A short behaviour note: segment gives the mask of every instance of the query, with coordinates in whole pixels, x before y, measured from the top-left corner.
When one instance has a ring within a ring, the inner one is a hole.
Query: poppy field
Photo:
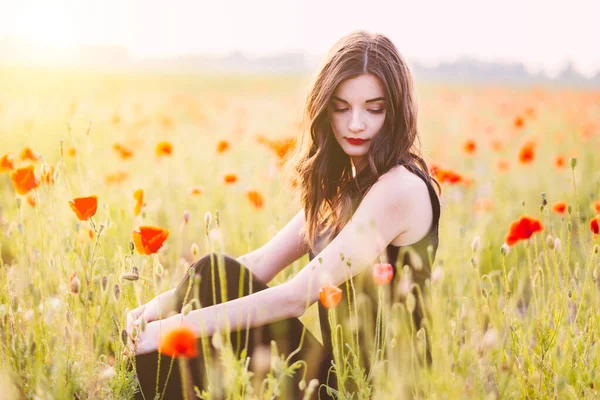
[[[295,182],[285,174],[285,164],[301,133],[303,102],[311,77],[305,76],[126,74],[51,70],[1,70],[0,81],[0,386],[6,399],[131,398],[136,390],[135,372],[126,368],[126,313],[177,285],[193,262],[213,250],[238,257],[262,246],[301,209]],[[420,368],[426,336],[408,321],[416,301],[412,294],[382,311],[384,328],[370,377],[352,363],[353,343],[337,343],[339,381],[352,381],[359,389],[353,398],[478,399],[523,398],[594,399],[600,397],[600,261],[598,237],[600,230],[600,91],[560,87],[476,85],[416,81],[422,154],[442,187],[439,247],[426,289],[427,323],[433,359],[431,368]],[[221,352],[227,387],[189,393],[208,400],[220,390],[231,398],[274,398],[286,373],[303,374],[302,366],[285,364],[286,356],[264,348],[248,360],[227,358],[227,343],[209,343]],[[188,331],[171,332],[162,345],[165,356],[183,359],[197,353]],[[381,288],[391,284],[391,266],[382,263],[373,265],[373,279]],[[333,313],[340,299],[339,288],[324,286],[319,300]],[[306,255],[278,274],[269,285],[286,282],[309,261]],[[316,303],[300,318],[310,332],[321,338]],[[337,321],[334,316],[330,322],[351,333],[360,328],[360,321]],[[327,382],[301,381],[306,398],[313,398],[316,387]],[[411,285],[410,270],[402,270],[398,291]],[[342,391],[340,399],[352,396]]]

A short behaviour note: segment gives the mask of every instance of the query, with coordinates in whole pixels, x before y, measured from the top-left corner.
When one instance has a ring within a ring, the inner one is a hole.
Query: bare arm
[[[231,329],[249,328],[260,326],[283,319],[301,316],[306,308],[318,300],[320,287],[328,283],[338,286],[373,263],[393,239],[408,228],[413,223],[429,226],[432,219],[432,212],[427,188],[423,182],[416,184],[412,181],[408,184],[397,179],[397,175],[391,174],[387,177],[379,180],[366,195],[352,218],[330,244],[314,259],[310,262],[292,279],[285,283],[250,295],[213,306],[193,311],[183,318],[183,322],[191,326],[198,336],[211,335],[218,331],[222,331],[229,320]],[[340,260],[340,253],[352,261],[350,266]],[[169,323],[181,323],[182,319],[175,319]]]
[[[252,271],[252,273],[265,283],[269,282],[283,269],[305,254],[308,250],[308,246],[300,233],[305,221],[304,217],[304,213],[301,209],[269,242],[259,248],[251,252],[237,258],[240,263]]]

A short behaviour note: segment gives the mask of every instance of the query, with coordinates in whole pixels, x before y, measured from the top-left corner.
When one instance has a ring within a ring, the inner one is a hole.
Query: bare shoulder
[[[391,242],[393,245],[400,246],[408,245],[416,242],[425,236],[430,229],[433,219],[433,208],[427,184],[418,176],[403,166],[399,165],[394,167],[380,177],[377,183],[381,184],[390,195],[394,198],[406,219],[405,229]]]

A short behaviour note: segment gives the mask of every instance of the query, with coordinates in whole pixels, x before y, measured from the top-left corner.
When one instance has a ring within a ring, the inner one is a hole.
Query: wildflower
[[[506,237],[505,241],[508,246],[512,246],[521,240],[526,240],[530,238],[534,233],[543,231],[543,226],[541,222],[533,218],[526,216],[524,216],[511,224],[509,232]]]
[[[595,236],[599,234],[600,232],[600,216],[596,215],[598,216],[592,218],[590,221],[590,228],[593,233]]]
[[[222,140],[218,142],[217,147],[217,153],[221,154],[228,150],[230,146],[228,141],[224,140]]]
[[[553,204],[552,209],[555,212],[560,214],[564,214],[567,208],[567,203],[563,201],[560,201]]]
[[[500,171],[507,171],[510,169],[510,165],[509,161],[505,160],[499,160],[497,163],[497,169]]]
[[[90,195],[92,196],[74,198],[74,199],[68,202],[71,208],[75,213],[78,219],[82,221],[85,221],[94,216],[97,210],[97,201],[98,199],[96,195]]]
[[[247,196],[252,205],[256,208],[259,209],[263,208],[264,204],[264,200],[261,194],[257,191],[252,190],[247,193]]]
[[[161,141],[163,142],[158,143],[156,147],[156,153],[157,157],[169,156],[173,153],[173,148],[172,144],[166,141]]]
[[[71,157],[75,157],[76,155],[76,149],[74,147],[70,147],[67,151],[67,155]]]
[[[336,307],[339,303],[341,299],[342,295],[342,291],[338,287],[328,284],[321,287],[319,292],[320,302],[327,308]]]
[[[137,216],[140,214],[143,205],[144,191],[141,189],[139,189],[134,192],[133,197],[136,203],[135,202],[134,211],[134,215]]]
[[[35,162],[39,160],[40,158],[39,154],[35,153],[30,147],[25,147],[20,154],[20,159],[24,161],[28,160],[31,161]]]
[[[14,188],[16,192],[20,195],[24,195],[28,193],[35,188],[39,187],[40,183],[40,179],[35,172],[34,168],[31,164],[30,166],[19,168],[10,173],[10,177]]]
[[[238,178],[236,174],[229,173],[229,174],[224,175],[224,183],[229,184],[233,184],[233,183],[237,182]]]
[[[70,291],[75,294],[79,293],[80,287],[80,281],[75,272],[71,277],[70,280]]]
[[[42,168],[41,182],[50,185],[55,183],[55,167],[50,165],[44,164],[43,163]]]
[[[0,160],[0,173],[7,172],[14,170],[15,166],[15,159],[13,155],[9,153],[6,153]]]
[[[194,187],[190,190],[190,194],[194,196],[201,195],[203,191],[200,187]]]
[[[154,226],[141,226],[132,232],[135,247],[140,255],[145,255],[154,254],[158,252],[169,235],[169,230]]]
[[[127,147],[121,144],[117,143],[115,143],[114,145],[113,143],[113,148],[121,158],[122,159],[127,159],[132,157],[133,155],[133,151]]]
[[[128,173],[123,171],[119,171],[119,172],[108,174],[105,177],[105,183],[107,184],[120,183],[124,181],[129,177]]]
[[[592,209],[597,213],[600,214],[600,200],[595,200],[591,205]]]
[[[197,341],[193,331],[188,327],[182,326],[171,330],[160,338],[160,341],[158,351],[162,354],[172,357],[172,358],[181,357],[192,358],[197,356]]]
[[[283,161],[290,152],[295,146],[296,142],[296,138],[285,138],[277,140],[270,139],[260,135],[256,138],[259,143],[264,144],[268,147],[274,152],[281,162]]]
[[[563,155],[557,155],[554,161],[555,166],[560,169],[561,167],[562,169],[565,165],[565,159]]]
[[[518,129],[523,127],[524,125],[524,120],[521,116],[517,116],[514,120],[513,124],[515,128],[517,128]]]
[[[183,215],[184,223],[185,224],[187,224],[189,221],[191,217],[191,214],[189,210],[185,210]]]
[[[471,155],[475,153],[476,149],[477,148],[476,143],[473,139],[470,139],[466,141],[464,145],[464,150],[467,154]]]
[[[373,265],[372,272],[372,276],[375,283],[379,285],[389,283],[392,279],[394,275],[393,268],[391,264],[387,263],[378,263]]]
[[[523,164],[528,164],[532,162],[535,156],[535,142],[531,141],[527,141],[521,148],[518,155],[519,161]]]
[[[27,201],[28,203],[31,207],[35,207],[37,203],[36,198],[33,194],[29,194],[27,197]]]

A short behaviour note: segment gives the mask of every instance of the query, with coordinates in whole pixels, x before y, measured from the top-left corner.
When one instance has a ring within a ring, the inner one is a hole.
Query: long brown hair
[[[315,253],[317,240],[322,237],[329,241],[340,231],[350,218],[363,197],[380,176],[399,164],[420,168],[427,179],[436,183],[440,194],[441,189],[415,145],[416,138],[420,142],[417,127],[417,108],[412,75],[405,61],[393,43],[385,35],[358,30],[344,36],[334,44],[317,74],[308,92],[304,113],[304,131],[291,166],[301,193],[301,202],[304,209],[306,222],[304,234],[311,250]],[[331,98],[337,86],[343,81],[369,72],[379,78],[385,91],[386,115],[382,130],[373,140],[367,155],[368,165],[353,178],[350,159],[337,142],[333,134],[329,116]]]

